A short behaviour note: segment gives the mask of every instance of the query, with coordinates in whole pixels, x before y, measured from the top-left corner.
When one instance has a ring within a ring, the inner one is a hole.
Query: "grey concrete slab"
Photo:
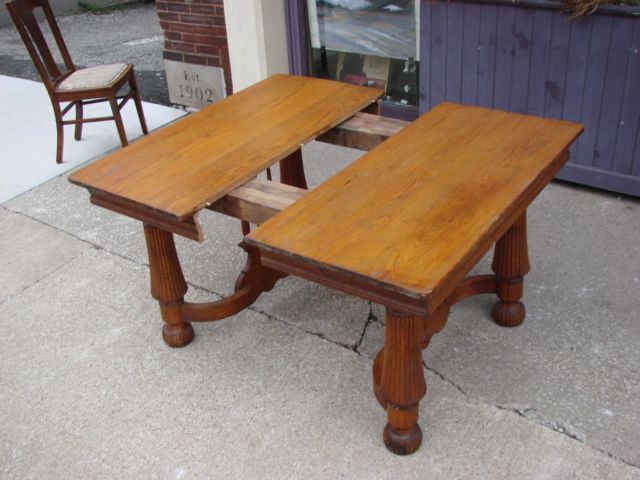
[[[91,205],[87,191],[68,183],[68,175],[61,175],[3,204],[7,209],[24,214],[71,235],[105,249],[142,263],[147,259],[144,247],[144,236],[139,222],[119,214]]]
[[[635,465],[640,465],[640,351],[637,347],[640,330],[639,316],[640,306],[640,202],[611,195],[557,183],[549,186],[529,209],[529,242],[532,271],[525,279],[525,300],[527,320],[517,329],[501,329],[490,320],[489,312],[495,298],[491,296],[474,297],[454,306],[448,324],[442,332],[435,336],[425,354],[426,363],[474,398],[522,412],[525,416],[551,428],[564,432]],[[376,325],[367,329],[361,351],[370,356],[375,354],[384,341],[382,328]],[[490,273],[490,254],[474,269],[474,273]],[[374,304],[372,314],[384,322],[384,309]]]
[[[369,302],[327,288],[295,277],[289,277],[280,281],[272,291],[262,295],[252,308],[284,321],[288,324],[296,326],[307,332],[317,334],[327,338],[332,341],[355,349],[361,341],[370,312],[371,307]]]
[[[366,325],[366,329],[361,342],[357,350],[357,352],[373,361],[377,354],[384,344],[385,333],[384,328],[384,316],[380,317],[383,321],[379,321],[377,316],[378,312],[383,313],[383,308],[376,304],[372,304],[372,320]]]
[[[66,175],[54,179],[2,205],[8,209],[25,214],[106,250],[133,260],[143,266],[148,263],[143,230],[141,222],[90,204],[88,193],[83,189],[69,183]],[[241,229],[238,221],[212,212],[204,211],[200,217],[205,236],[205,243],[199,243],[176,236],[176,242],[186,278],[194,284],[221,293],[232,291],[235,280],[245,262],[244,252],[237,245],[242,239]],[[51,202],[50,198],[57,198],[57,202]]]
[[[446,329],[433,340],[425,355],[427,364],[474,399],[520,412],[540,424],[572,435],[584,442],[633,464],[639,464],[638,388],[637,313],[640,309],[638,250],[638,202],[562,184],[552,184],[530,208],[530,246],[533,271],[527,277],[525,299],[529,317],[522,327],[512,330],[498,328],[487,316],[493,300],[490,296],[473,298],[455,306]],[[372,359],[383,342],[384,311],[374,304],[372,315],[380,321],[368,323],[369,303],[295,279],[287,279],[258,301],[253,309],[340,344],[355,347],[364,356]],[[143,267],[147,260],[140,224],[90,205],[84,192],[60,177],[4,205],[9,208],[30,215],[112,252],[132,259]],[[245,258],[236,244],[241,238],[236,221],[206,211],[202,216],[206,239],[203,245],[181,239],[177,240],[186,276],[195,285],[219,294],[228,292]],[[312,143],[304,151],[310,186],[318,183],[357,156],[360,152]],[[474,270],[479,274],[490,270],[490,254]],[[366,336],[359,343],[366,324]]]
[[[530,479],[547,478],[637,479],[639,470],[508,411],[474,401],[437,376],[428,374],[429,393],[420,410],[426,439],[420,451],[409,457],[395,457],[385,450],[380,439],[385,416],[373,398],[370,387],[370,361],[352,351],[251,311],[222,322],[199,326],[197,339],[184,349],[169,349],[160,342],[156,307],[141,294],[146,287],[146,269],[133,262],[100,250],[89,250],[42,281],[36,289],[28,289],[0,305],[0,324],[9,335],[0,337],[0,345],[9,362],[0,364],[3,433],[0,437],[1,478],[365,478],[455,478]],[[9,323],[22,325],[20,330],[7,328]]]
[[[320,142],[311,142],[303,147],[303,155],[305,170],[309,188],[315,188],[336,173],[364,154],[365,152],[353,149],[336,146]]]
[[[14,213],[0,207],[0,268],[0,302],[43,278],[77,256],[85,249],[90,247],[86,244],[50,227],[23,215]]]
[[[114,122],[91,122],[84,126],[82,132],[82,141],[75,141],[72,137],[65,140],[63,162],[59,164],[55,162],[57,137],[54,118],[47,92],[42,83],[0,75],[0,89],[3,93],[3,100],[0,106],[0,131],[4,132],[0,139],[0,147],[3,157],[3,174],[0,178],[0,204],[76,167],[121,147],[121,145]],[[148,130],[152,131],[184,115],[183,110],[142,102]],[[122,117],[128,142],[132,142],[141,137],[142,132],[134,104],[131,102],[121,110]],[[84,114],[87,118],[107,117],[113,114],[106,102],[85,107]]]

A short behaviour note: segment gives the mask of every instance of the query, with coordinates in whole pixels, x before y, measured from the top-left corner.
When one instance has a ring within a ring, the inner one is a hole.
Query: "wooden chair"
[[[143,133],[147,135],[148,131],[134,74],[132,64],[115,64],[79,69],[74,66],[51,9],[48,0],[8,0],[5,4],[32,59],[44,83],[52,103],[57,129],[57,142],[56,163],[62,163],[62,158],[64,139],[64,125],[75,124],[75,140],[81,140],[82,123],[90,122],[114,120],[123,147],[128,144],[120,112],[122,108],[129,99],[133,97]],[[41,8],[51,31],[64,64],[64,69],[57,64],[37,21],[34,14],[35,8]],[[106,101],[110,104],[113,115],[109,117],[83,118],[83,106]],[[75,106],[75,118],[71,120],[64,120],[64,116]],[[121,95],[117,94],[128,83],[128,93]]]

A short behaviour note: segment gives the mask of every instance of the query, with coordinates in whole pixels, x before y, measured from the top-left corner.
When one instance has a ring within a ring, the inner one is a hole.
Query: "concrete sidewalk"
[[[240,315],[220,322],[195,325],[197,339],[184,349],[168,349],[161,340],[158,304],[150,298],[147,260],[140,223],[90,205],[85,191],[68,183],[66,173],[0,205],[0,352],[0,479],[52,478],[221,478],[640,479],[640,321],[640,202],[558,183],[551,184],[534,203],[529,212],[532,271],[526,278],[527,321],[518,329],[500,329],[487,315],[494,298],[477,296],[456,306],[444,331],[435,337],[425,354],[428,393],[420,404],[424,443],[416,454],[401,459],[387,452],[380,436],[387,417],[375,401],[370,384],[372,359],[383,342],[383,314],[378,306],[290,277]],[[230,290],[243,262],[239,222],[207,211],[202,216],[206,241],[201,244],[178,238],[178,247],[192,299],[216,298]],[[313,143],[303,151],[311,184],[316,184],[357,157],[361,152]],[[477,271],[490,268],[486,258]]]
[[[83,124],[82,141],[73,140],[73,125],[66,125],[62,164],[55,164],[57,138],[55,122],[50,100],[42,83],[0,75],[0,89],[3,99],[0,103],[0,147],[3,172],[0,178],[0,203],[28,190],[89,160],[102,156],[111,150],[122,147],[113,121]],[[150,132],[184,115],[184,111],[143,101],[143,109]],[[126,103],[121,112],[128,140],[133,141],[143,134],[133,101]],[[85,117],[112,116],[110,108],[106,102],[85,107]],[[73,111],[68,116],[73,119]]]

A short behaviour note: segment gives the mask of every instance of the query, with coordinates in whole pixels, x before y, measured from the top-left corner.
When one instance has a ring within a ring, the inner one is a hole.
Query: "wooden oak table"
[[[163,337],[168,346],[181,347],[193,339],[191,322],[219,320],[241,311],[288,273],[382,304],[386,307],[385,342],[373,364],[373,392],[389,418],[382,438],[392,453],[411,454],[420,446],[422,434],[418,424],[418,405],[426,390],[421,353],[433,335],[444,327],[452,304],[475,294],[496,294],[498,298],[491,315],[499,325],[513,327],[524,321],[523,277],[529,270],[526,229],[526,208],[568,159],[568,148],[583,129],[576,124],[447,103],[440,105],[410,124],[357,112],[370,105],[382,92],[321,80],[277,75],[164,129],[75,173],[70,180],[89,189],[92,202],[144,221],[149,257],[152,295],[159,301],[164,324]],[[237,281],[234,294],[223,300],[200,304],[183,302],[187,288],[177,256],[172,233],[202,240],[196,214],[204,207],[240,218],[246,236],[241,245],[248,253],[248,262]],[[306,193],[299,145],[313,139],[372,150],[313,191]],[[465,277],[478,261],[495,244],[493,274]],[[255,179],[254,175],[280,160],[283,184]],[[248,223],[262,224],[251,232]]]

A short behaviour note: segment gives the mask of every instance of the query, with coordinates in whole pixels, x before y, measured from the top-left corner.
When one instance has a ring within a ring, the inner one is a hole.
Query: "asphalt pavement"
[[[85,13],[57,17],[58,24],[74,62],[78,68],[109,63],[130,63],[134,64],[139,87],[143,100],[162,105],[170,105],[162,57],[163,33],[159,23],[154,3],[134,3],[124,8],[103,13]],[[13,77],[41,81],[24,45],[13,25],[0,26],[0,74]]]

